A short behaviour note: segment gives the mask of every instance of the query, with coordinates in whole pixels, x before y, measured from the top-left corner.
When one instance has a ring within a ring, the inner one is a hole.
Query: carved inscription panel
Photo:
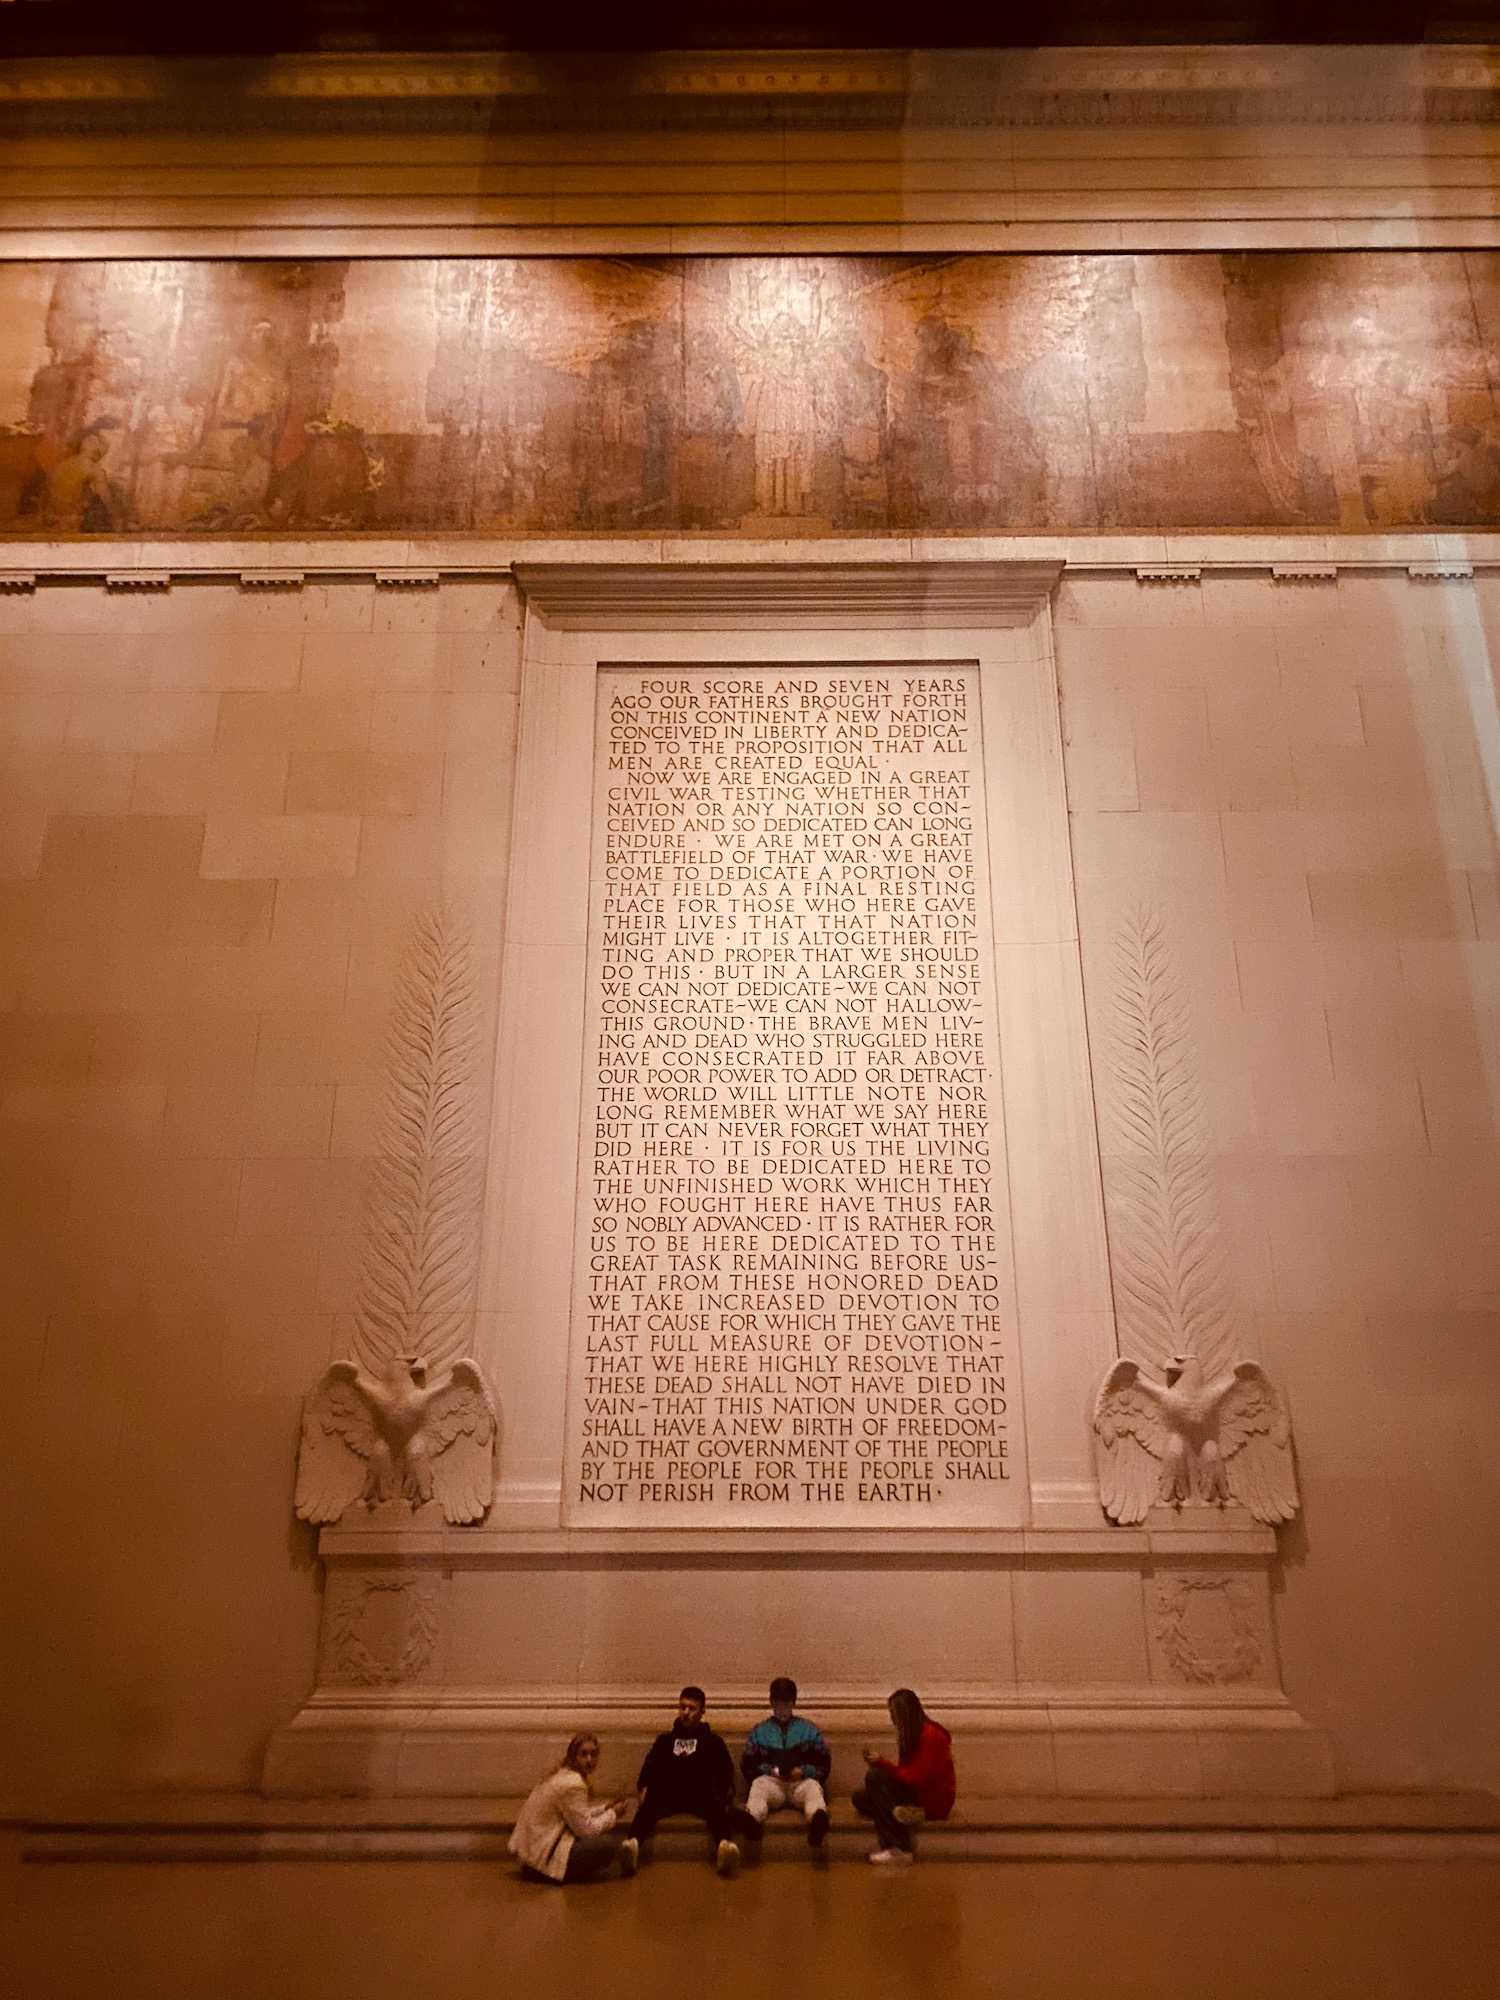
[[[896,1527],[1018,1524],[1023,1504],[999,1077],[978,667],[602,668],[598,674],[582,1137],[570,1362],[566,1513],[574,1525]]]

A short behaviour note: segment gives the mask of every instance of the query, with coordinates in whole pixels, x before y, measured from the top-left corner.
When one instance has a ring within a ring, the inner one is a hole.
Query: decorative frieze
[[[1163,47],[773,52],[664,52],[630,64],[587,55],[536,57],[528,53],[287,53],[247,68],[198,58],[163,62],[111,56],[12,60],[0,75],[0,129],[30,133],[124,133],[150,130],[471,132],[487,114],[492,126],[569,128],[606,117],[615,127],[661,128],[776,120],[796,127],[927,126],[952,128],[1183,125],[1491,124],[1500,119],[1500,65],[1490,47]]]

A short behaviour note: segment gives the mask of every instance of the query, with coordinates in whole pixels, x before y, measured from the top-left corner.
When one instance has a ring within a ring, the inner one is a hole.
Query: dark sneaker
[[[809,1847],[815,1850],[822,1847],[827,1836],[830,1822],[829,1814],[826,1809],[819,1809],[810,1818],[808,1822],[807,1840]]]

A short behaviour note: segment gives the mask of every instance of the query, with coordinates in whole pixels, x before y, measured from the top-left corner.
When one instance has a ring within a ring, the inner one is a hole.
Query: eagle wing
[[[1261,1522],[1274,1523],[1290,1519],[1298,1511],[1299,1503],[1288,1413],[1282,1396],[1258,1363],[1240,1362],[1223,1388],[1217,1408],[1217,1442],[1230,1496]]]
[[[1108,1518],[1125,1526],[1141,1521],[1160,1495],[1161,1461],[1170,1447],[1171,1435],[1155,1386],[1142,1379],[1138,1363],[1123,1359],[1115,1363],[1098,1392],[1093,1417],[1102,1505]]]
[[[370,1406],[358,1384],[358,1369],[351,1360],[333,1362],[306,1401],[301,1428],[295,1495],[297,1517],[319,1523],[336,1521],[364,1494],[368,1473],[367,1461],[379,1442]]]
[[[429,1456],[433,1490],[448,1523],[468,1523],[482,1518],[493,1498],[495,1450],[498,1422],[493,1400],[477,1364],[469,1358],[459,1360],[427,1408],[422,1433]]]

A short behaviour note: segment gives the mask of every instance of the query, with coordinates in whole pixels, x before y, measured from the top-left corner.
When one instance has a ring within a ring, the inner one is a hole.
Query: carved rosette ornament
[[[398,978],[391,1024],[381,1146],[367,1207],[353,1339],[355,1357],[334,1361],[309,1396],[303,1414],[295,1502],[300,1519],[336,1522],[350,1507],[405,1503],[411,1510],[435,1499],[450,1524],[482,1519],[493,1495],[499,1424],[494,1398],[476,1360],[461,1353],[472,1326],[483,1171],[473,1108],[479,1020],[467,937],[448,911],[439,907],[418,920]]]
[[[1123,1359],[1112,1365],[1095,1399],[1093,1422],[1102,1507],[1109,1518],[1121,1524],[1139,1523],[1157,1503],[1182,1508],[1240,1504],[1266,1524],[1290,1519],[1299,1506],[1288,1411],[1279,1391],[1258,1362],[1234,1358],[1234,1332],[1189,1021],[1160,916],[1140,910],[1127,922],[1116,942],[1110,1094],[1117,1144],[1103,1156],[1108,1230]]]

